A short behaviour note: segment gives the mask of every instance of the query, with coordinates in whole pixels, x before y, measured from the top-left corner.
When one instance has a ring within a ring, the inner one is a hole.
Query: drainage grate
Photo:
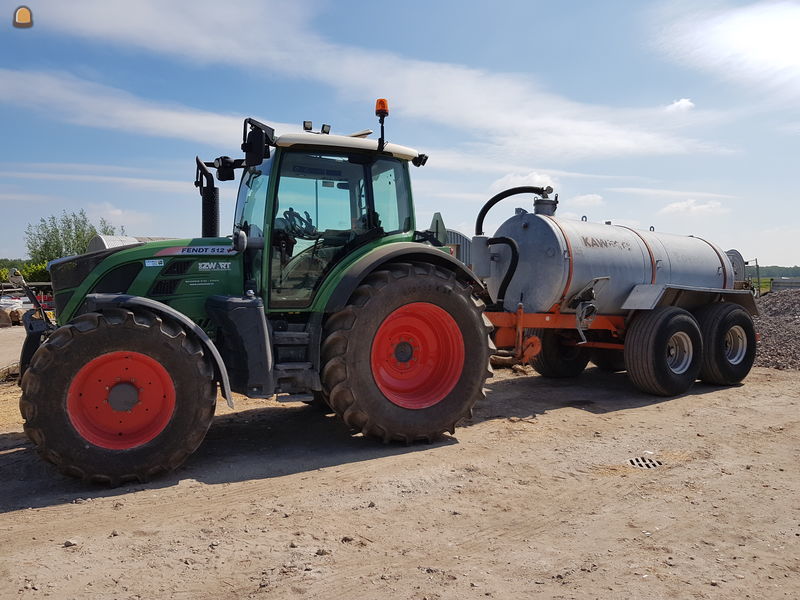
[[[635,457],[628,460],[629,464],[635,467],[642,468],[652,469],[663,465],[661,461],[645,457]]]

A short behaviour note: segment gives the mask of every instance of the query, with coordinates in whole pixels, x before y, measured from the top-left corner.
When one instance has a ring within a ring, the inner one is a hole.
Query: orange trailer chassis
[[[513,348],[515,357],[523,362],[527,362],[541,351],[541,341],[538,336],[525,336],[525,329],[553,329],[576,330],[576,318],[574,314],[566,314],[556,311],[549,313],[525,313],[521,304],[516,312],[485,312],[486,316],[495,327],[494,342],[497,348]],[[625,330],[625,320],[623,316],[613,315],[597,315],[588,326],[588,330],[609,331],[613,339],[620,339]],[[624,348],[624,343],[589,341],[579,344],[583,347],[613,349],[620,350]]]

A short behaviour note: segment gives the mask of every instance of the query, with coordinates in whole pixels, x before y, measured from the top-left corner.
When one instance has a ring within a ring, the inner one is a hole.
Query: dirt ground
[[[180,471],[149,484],[110,489],[86,485],[62,476],[38,458],[21,430],[16,384],[0,383],[0,598],[355,598],[432,599],[507,598],[795,598],[800,597],[800,372],[756,368],[742,386],[722,389],[698,384],[689,395],[662,401],[635,392],[623,374],[609,375],[592,368],[574,381],[558,382],[501,369],[488,383],[488,398],[453,436],[432,445],[384,445],[350,434],[340,421],[303,405],[241,399],[235,413],[221,405],[205,443]],[[652,470],[628,464],[636,456],[663,462]]]

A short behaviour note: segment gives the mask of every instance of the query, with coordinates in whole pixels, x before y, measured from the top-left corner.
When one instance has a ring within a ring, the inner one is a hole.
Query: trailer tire
[[[453,433],[457,422],[470,414],[476,400],[483,397],[483,382],[492,373],[489,366],[490,324],[483,314],[484,303],[474,297],[469,286],[458,280],[452,271],[430,263],[391,263],[367,276],[352,294],[346,307],[330,316],[326,323],[322,348],[322,383],[331,408],[353,429],[386,442],[394,440],[410,443],[419,440],[431,441],[446,431]]]
[[[542,376],[549,378],[567,378],[579,376],[586,367],[590,358],[590,353],[588,349],[564,344],[562,336],[554,329],[530,329],[525,332],[526,337],[537,336],[541,341],[541,351],[531,359],[529,364]]]
[[[52,333],[36,352],[21,383],[23,393],[20,402],[25,431],[44,459],[55,464],[64,473],[84,480],[116,486],[127,481],[146,481],[157,475],[177,468],[201,443],[214,415],[216,392],[213,367],[204,353],[202,344],[180,326],[149,311],[114,309],[84,314]]]
[[[699,324],[704,348],[699,378],[706,383],[718,385],[734,385],[743,380],[749,373],[755,360],[756,346],[755,328],[750,314],[737,304],[729,303],[714,303],[702,307],[694,313]]]
[[[620,372],[626,370],[623,350],[619,350],[600,348],[595,348],[591,354],[591,360],[600,370],[608,372]]]
[[[703,347],[701,333],[697,322],[693,316],[685,310],[675,307],[660,307],[652,310],[639,313],[633,320],[627,332],[625,342],[624,357],[630,379],[637,388],[647,393],[660,396],[673,396],[686,392],[693,384],[699,373],[702,361]]]

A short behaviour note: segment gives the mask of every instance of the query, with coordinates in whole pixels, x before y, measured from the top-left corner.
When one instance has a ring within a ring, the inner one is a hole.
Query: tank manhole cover
[[[653,459],[646,457],[636,457],[628,460],[629,464],[635,467],[642,468],[652,469],[663,465],[661,461]]]

